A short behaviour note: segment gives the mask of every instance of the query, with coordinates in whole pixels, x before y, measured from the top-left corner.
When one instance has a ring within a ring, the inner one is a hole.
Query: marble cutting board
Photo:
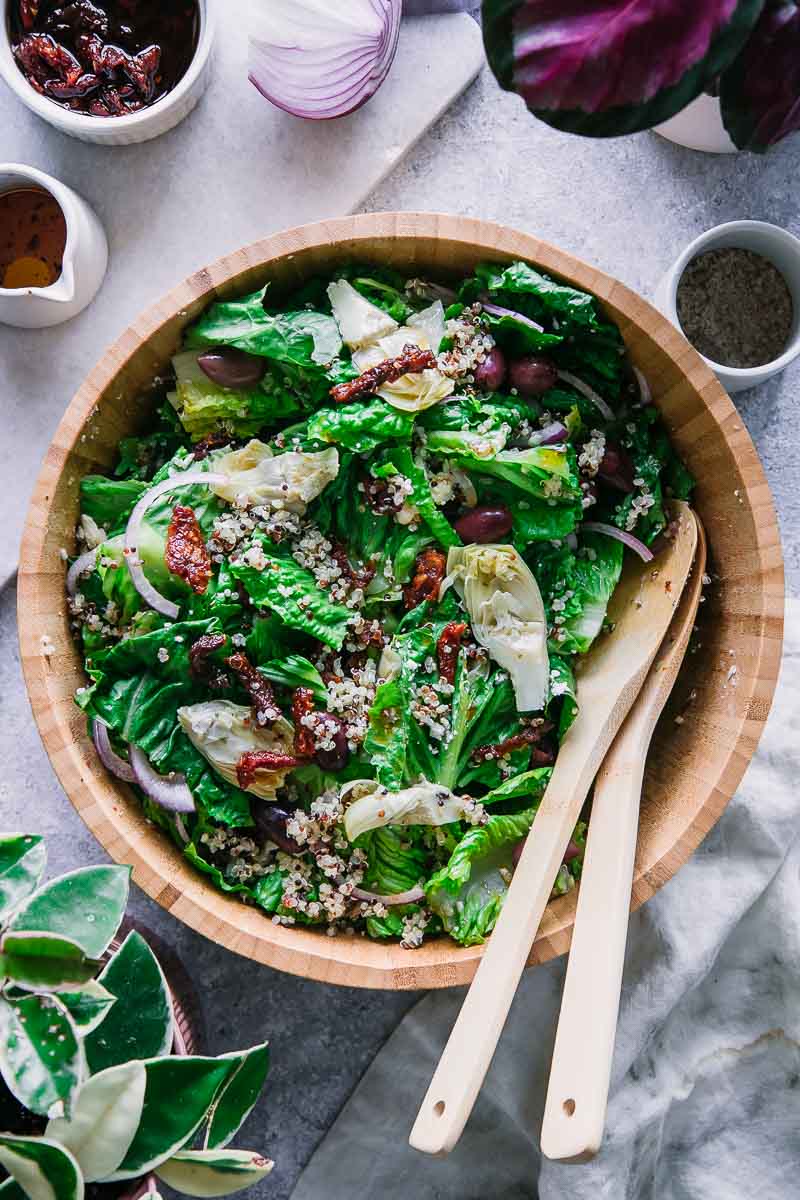
[[[255,11],[263,0],[239,0],[235,27],[225,18],[231,9],[221,5],[213,82],[198,108],[180,127],[158,140],[138,146],[111,149],[88,145],[61,135],[28,111],[0,84],[0,160],[32,164],[62,179],[93,204],[107,231],[111,250],[109,273],[97,299],[78,319],[47,331],[23,331],[0,325],[0,403],[5,435],[0,443],[0,474],[6,503],[0,529],[0,587],[14,573],[26,509],[41,459],[63,411],[83,377],[138,313],[194,270],[225,253],[282,228],[354,211],[476,76],[484,59],[479,27],[468,15],[453,13],[408,19],[403,24],[397,57],[385,85],[366,107],[336,122],[302,122],[273,107],[247,82],[247,9]]]

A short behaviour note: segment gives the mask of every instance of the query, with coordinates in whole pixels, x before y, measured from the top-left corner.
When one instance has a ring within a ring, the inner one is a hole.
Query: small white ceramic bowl
[[[26,106],[61,132],[86,142],[117,146],[145,142],[166,133],[182,121],[192,111],[207,88],[210,76],[215,23],[216,0],[198,0],[200,15],[200,28],[197,49],[188,71],[173,90],[150,107],[126,116],[102,118],[68,110],[38,93],[28,82],[13,57],[6,16],[9,0],[0,0],[0,75]]]
[[[677,311],[677,291],[680,280],[688,264],[701,253],[720,248],[735,247],[753,251],[773,263],[783,276],[792,294],[794,309],[793,325],[786,348],[781,356],[768,363],[750,368],[736,368],[705,359],[729,393],[735,393],[760,384],[779,373],[800,355],[800,240],[782,228],[765,222],[750,220],[742,220],[719,225],[696,238],[682,253],[658,285],[655,295],[655,304],[674,325],[681,329]]]

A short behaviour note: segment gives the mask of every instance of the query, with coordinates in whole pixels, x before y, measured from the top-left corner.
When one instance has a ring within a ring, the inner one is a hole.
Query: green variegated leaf
[[[73,1154],[87,1182],[105,1178],[114,1172],[128,1152],[139,1125],[144,1104],[147,1076],[144,1064],[137,1061],[113,1067],[94,1076],[82,1086],[77,1096],[70,1119],[59,1118],[49,1122],[46,1132],[47,1137],[61,1144]]]
[[[89,1068],[93,1074],[115,1065],[135,1059],[157,1058],[169,1053],[173,1038],[173,1017],[171,1000],[165,978],[155,955],[138,932],[132,931],[98,978],[99,982],[116,998],[116,1003],[100,1027],[87,1037],[84,1044]]]
[[[227,1145],[250,1114],[262,1090],[269,1067],[269,1046],[265,1043],[252,1049],[243,1055],[223,1056],[241,1058],[241,1064],[219,1094],[213,1106],[203,1148],[220,1148]]]
[[[273,1169],[273,1162],[252,1151],[239,1151],[211,1150],[207,1151],[187,1151],[178,1153],[159,1167],[156,1173],[167,1185],[180,1192],[193,1197],[219,1197],[228,1195],[259,1182]]]
[[[38,886],[46,863],[46,849],[41,837],[21,834],[0,835],[0,920],[7,918]]]
[[[125,910],[129,891],[130,867],[96,866],[76,870],[48,883],[33,895],[11,921],[10,928],[16,931],[46,931],[74,939],[90,957],[98,957],[103,954],[117,931]]]
[[[0,974],[22,989],[52,991],[62,990],[66,985],[81,985],[93,977],[101,967],[99,961],[86,957],[82,947],[70,938],[45,932],[7,932],[0,942]]]
[[[15,1180],[9,1177],[0,1186],[0,1200],[27,1200],[27,1195]]]
[[[37,1114],[46,1115],[54,1105],[60,1102],[68,1106],[73,1091],[80,1080],[81,1058],[77,1032],[69,1015],[53,997],[33,995],[17,1000],[0,1002],[0,1071],[9,1089],[26,1108]]]
[[[84,1181],[77,1163],[70,1153],[57,1144],[41,1137],[17,1137],[0,1134],[0,1163],[9,1173],[30,1200],[83,1200],[84,1190]]]
[[[56,993],[56,998],[68,1011],[81,1035],[85,1037],[99,1026],[115,1002],[115,996],[94,979],[89,981],[80,988]]]
[[[143,1115],[133,1142],[117,1170],[108,1178],[115,1180],[136,1178],[152,1170],[172,1156],[191,1138],[206,1118],[209,1110],[220,1090],[239,1067],[243,1054],[218,1059],[196,1056],[151,1060],[146,1063],[147,1081]]]

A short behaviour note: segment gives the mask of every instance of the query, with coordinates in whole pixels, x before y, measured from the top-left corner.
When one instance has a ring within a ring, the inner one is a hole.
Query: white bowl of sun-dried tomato
[[[66,7],[51,0],[4,0],[4,18],[0,23],[0,75],[27,107],[61,132],[84,141],[108,145],[125,145],[150,140],[172,129],[192,111],[209,84],[216,0],[148,0],[132,5],[124,0],[77,0]]]

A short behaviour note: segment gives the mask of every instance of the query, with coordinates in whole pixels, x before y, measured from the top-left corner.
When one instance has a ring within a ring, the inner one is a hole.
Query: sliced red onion
[[[645,562],[653,561],[654,555],[649,547],[630,533],[620,529],[616,526],[600,522],[584,522],[581,527],[582,531],[600,533],[619,541],[632,550]]]
[[[394,60],[399,36],[402,0],[347,0],[346,4],[322,3],[318,0],[271,0],[264,6],[258,36],[250,39],[249,79],[266,98],[291,115],[311,119],[331,119],[351,113],[369,100],[382,84]]]
[[[600,396],[598,392],[570,372],[559,370],[558,377],[578,391],[594,404],[607,421],[611,422],[615,421],[615,414],[605,400]]]
[[[529,440],[531,445],[554,445],[568,440],[569,435],[569,431],[566,425],[556,420],[534,433]]]
[[[425,892],[420,886],[403,893],[384,895],[355,887],[350,895],[357,900],[369,902],[379,902],[389,907],[417,903],[425,899]]]
[[[153,768],[144,752],[132,744],[129,748],[130,761],[136,783],[153,802],[163,808],[174,813],[195,813],[196,807],[192,794],[183,775],[178,773],[173,773],[168,776],[162,776]]]
[[[66,589],[70,598],[74,598],[77,592],[78,582],[83,575],[88,575],[95,568],[100,547],[96,548],[83,554],[75,560],[68,571],[66,579]]]
[[[99,720],[95,719],[92,725],[92,736],[98,755],[106,768],[116,777],[126,782],[131,783],[135,782],[135,776],[130,763],[121,758],[114,750],[111,744],[107,726]]]
[[[491,315],[499,318],[508,317],[541,333],[544,332],[544,327],[520,312],[496,305],[492,303],[482,294],[479,298],[484,311]]]
[[[567,545],[570,550],[575,551],[578,547],[578,540],[577,536],[574,532],[567,535],[565,540]]]
[[[184,844],[189,844],[190,838],[183,820],[180,814],[175,813],[173,817],[174,823],[179,836]]]
[[[172,476],[149,490],[140,498],[129,519],[125,534],[124,556],[135,588],[145,602],[156,611],[174,621],[179,615],[179,607],[160,593],[145,576],[142,563],[138,556],[138,544],[142,521],[151,505],[164,494],[185,486],[200,484],[208,485],[228,483],[228,477],[218,473],[191,470]]]
[[[653,401],[651,390],[648,382],[641,370],[633,365],[632,369],[640,390],[640,406],[644,407],[652,405]]]
[[[422,279],[416,278],[408,281],[406,285],[407,293],[432,301],[440,300],[444,306],[448,307],[457,300],[457,294],[453,289]]]

